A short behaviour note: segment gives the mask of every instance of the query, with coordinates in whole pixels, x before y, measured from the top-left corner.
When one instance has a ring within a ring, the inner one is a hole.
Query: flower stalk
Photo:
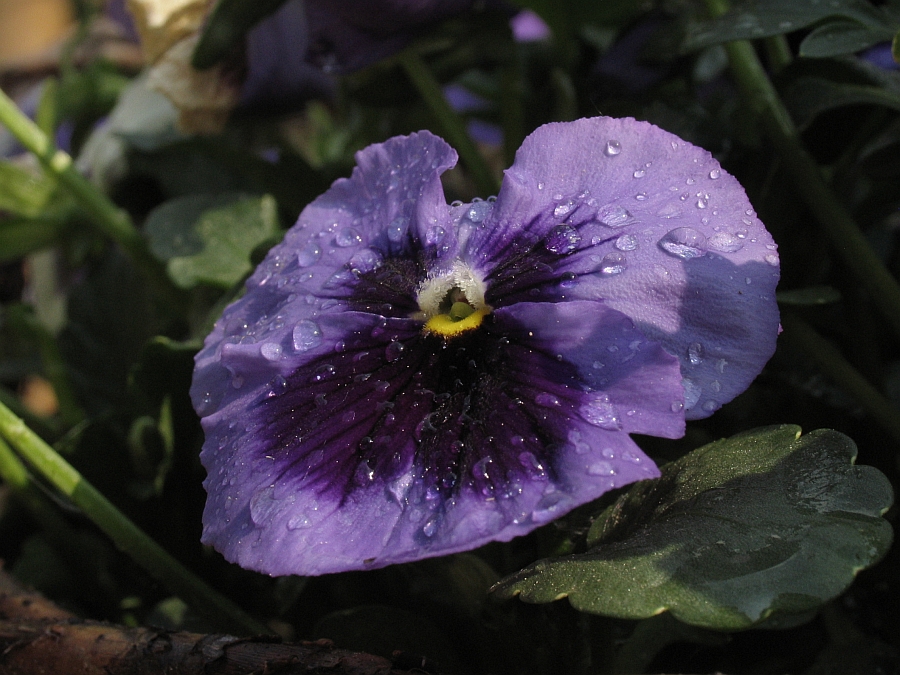
[[[486,195],[495,195],[499,187],[498,183],[477,147],[468,134],[463,121],[450,105],[444,96],[439,84],[420,56],[408,48],[397,57],[400,64],[437,120],[450,142],[457,150],[462,161],[470,173],[479,193]]]
[[[265,626],[248,615],[231,601],[220,594],[183,566],[130,520],[51,447],[39,437],[5,406],[0,403],[0,435],[37,471],[64,495],[113,540],[115,544],[148,572],[211,621],[228,629],[244,633],[264,634],[270,632]],[[21,464],[12,462],[6,457],[3,473],[4,477],[13,476],[18,487],[22,487],[24,476]]]
[[[63,186],[87,214],[94,225],[100,232],[120,245],[134,262],[167,300],[178,301],[182,297],[181,292],[172,285],[160,263],[153,257],[140,233],[135,227],[127,213],[116,206],[99,190],[77,171],[72,158],[68,153],[55,147],[50,138],[41,128],[21,112],[13,100],[0,89],[0,124],[4,124],[26,150],[34,154],[43,168]]]
[[[781,159],[794,177],[797,189],[831,241],[835,253],[866,289],[896,335],[900,337],[900,287],[866,240],[852,215],[828,186],[816,162],[802,146],[794,123],[749,41],[739,40],[725,45],[731,69],[741,91],[747,100],[760,106],[763,125]],[[706,0],[707,8],[714,17],[723,14],[728,10],[727,0]]]

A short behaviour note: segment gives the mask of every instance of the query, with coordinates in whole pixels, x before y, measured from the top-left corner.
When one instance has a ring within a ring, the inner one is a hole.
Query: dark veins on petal
[[[554,453],[566,440],[567,421],[581,405],[576,369],[501,334],[490,314],[480,328],[450,340],[422,333],[420,321],[370,315],[370,327],[347,334],[338,352],[311,361],[286,378],[282,390],[261,401],[256,412],[266,431],[258,452],[279,464],[281,479],[344,500],[355,490],[376,484],[389,490],[412,469],[416,481],[423,481],[427,495],[443,504],[465,489],[489,499],[514,497],[526,482],[553,480]],[[376,297],[382,271],[406,266],[405,260],[388,261],[374,273],[362,275],[352,295],[351,305],[382,304],[386,296]]]
[[[602,272],[603,259],[600,255],[572,257],[576,254],[618,238],[621,233],[615,229],[622,226],[631,216],[623,209],[611,215],[597,212],[595,208],[586,208],[587,201],[563,200],[553,209],[537,217],[525,227],[522,234],[512,238],[503,246],[491,250],[491,261],[495,264],[485,279],[487,287],[486,302],[496,308],[507,306],[520,302],[553,301],[562,299],[567,288],[575,285],[579,276]],[[542,238],[528,237],[524,232],[546,231]],[[571,257],[578,262],[570,265],[565,259]]]

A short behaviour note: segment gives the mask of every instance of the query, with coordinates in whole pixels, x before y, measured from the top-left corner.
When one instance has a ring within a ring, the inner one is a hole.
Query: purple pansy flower
[[[659,474],[628,434],[681,437],[686,419],[704,417],[745,389],[773,353],[779,320],[774,294],[779,272],[776,248],[737,182],[706,152],[646,122],[597,118],[543,126],[524,140],[495,200],[446,205],[439,174],[456,164],[456,152],[427,131],[368,147],[357,155],[358,168],[309,205],[248,281],[246,294],[225,311],[197,357],[192,396],[207,436],[201,458],[208,471],[203,537],[232,561],[265,573],[309,575],[371,568],[460,551],[521,535],[614,488]]]

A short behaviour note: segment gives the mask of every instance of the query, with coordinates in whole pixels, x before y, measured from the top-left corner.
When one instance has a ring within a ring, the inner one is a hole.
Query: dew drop
[[[493,206],[490,202],[480,201],[475,201],[470,206],[466,214],[469,220],[474,223],[482,223],[491,211]]]
[[[709,249],[720,252],[731,253],[738,251],[743,247],[743,242],[736,236],[726,232],[717,232],[707,239],[707,245]]]
[[[697,365],[702,362],[704,353],[702,344],[693,341],[688,347],[687,353],[689,362],[693,365]]]
[[[684,409],[684,403],[680,401],[673,401],[670,408],[673,413],[678,413]]]
[[[344,227],[337,231],[335,238],[335,243],[337,246],[346,248],[352,246],[362,243],[362,238],[358,231],[351,227]]]
[[[407,219],[399,216],[398,218],[394,219],[387,228],[387,235],[389,240],[394,243],[398,243],[401,242],[406,229]]]
[[[558,398],[553,394],[542,392],[535,397],[535,403],[541,406],[549,408],[559,407],[561,404]]]
[[[609,430],[618,430],[621,426],[615,409],[612,403],[609,402],[608,397],[604,396],[593,399],[589,401],[581,407],[580,412],[581,416],[592,425]]]
[[[619,228],[627,224],[632,219],[632,214],[620,205],[614,204],[609,204],[599,209],[596,216],[597,220],[606,227],[615,228]]]
[[[385,350],[385,357],[389,363],[397,360],[405,349],[405,346],[400,341],[391,341],[387,346]]]
[[[615,156],[620,154],[622,148],[620,142],[616,140],[609,140],[606,144],[604,149],[604,153],[608,156]]]
[[[767,254],[764,258],[766,263],[772,266],[779,266],[779,257],[775,254]]]
[[[299,514],[291,517],[286,524],[287,529],[291,531],[311,527],[312,523],[309,517],[304,514]]]
[[[551,252],[560,255],[570,253],[576,249],[582,238],[575,229],[569,225],[559,225],[551,230],[548,234],[544,242],[545,248]]]
[[[302,320],[294,326],[292,333],[292,338],[294,350],[298,352],[304,352],[314,348],[320,344],[322,339],[322,334],[318,325],[310,320]]]
[[[701,232],[689,227],[680,227],[670,231],[659,240],[658,244],[663,251],[682,260],[687,260],[704,255],[707,243],[706,238]]]
[[[637,239],[633,235],[627,234],[622,234],[615,242],[615,248],[621,251],[632,251],[636,249],[638,245]]]
[[[708,174],[710,179],[715,180],[719,178],[721,174],[719,169],[712,169]]]
[[[280,344],[272,342],[268,342],[263,344],[260,349],[260,353],[266,360],[273,361],[280,359],[282,352],[282,348]]]
[[[633,172],[633,177],[636,178],[640,178],[644,177],[646,172],[642,169],[638,169]]]
[[[719,407],[717,402],[711,400],[707,400],[701,406],[704,411],[711,412],[715,411]]]
[[[601,460],[593,463],[587,467],[587,474],[594,476],[610,476],[616,474],[616,470],[610,462],[604,461]]]
[[[647,199],[647,194],[643,192],[641,192],[635,195],[635,199],[638,201],[643,201]]]
[[[429,518],[423,526],[422,529],[422,533],[425,537],[429,538],[433,537],[437,530],[438,526],[438,519],[435,515],[435,517]]]
[[[364,274],[376,270],[381,264],[381,256],[376,252],[370,249],[362,249],[354,254],[347,263],[349,270],[355,275]]]
[[[683,213],[681,208],[678,203],[671,203],[664,206],[655,213],[657,217],[668,219],[680,217]]]
[[[434,246],[440,244],[444,239],[446,235],[446,231],[440,226],[432,226],[426,231],[425,238],[426,244]]]
[[[609,276],[619,274],[626,269],[627,263],[625,255],[619,252],[612,252],[605,255],[602,259],[600,265],[600,271],[602,275]]]
[[[311,241],[298,251],[297,255],[298,265],[301,267],[308,267],[316,263],[321,258],[322,251],[318,244],[312,241]]]
[[[684,391],[684,408],[689,410],[695,406],[701,396],[702,388],[688,378],[682,378],[682,384]]]

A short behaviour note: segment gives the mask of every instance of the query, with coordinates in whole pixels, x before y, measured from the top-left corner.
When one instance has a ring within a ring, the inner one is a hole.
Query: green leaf
[[[278,9],[287,0],[219,0],[212,12],[208,20],[192,57],[192,65],[199,70],[211,67],[224,58],[251,29],[261,20]]]
[[[809,34],[802,42],[799,48],[799,56],[820,58],[854,53],[867,48],[875,44],[889,40],[893,36],[893,31],[884,27],[875,27],[867,26],[855,21],[841,20],[835,20],[818,27]]]
[[[149,216],[146,228],[153,253],[167,264],[167,270],[174,283],[183,288],[191,288],[202,283],[227,288],[236,283],[252,269],[250,255],[256,247],[277,237],[280,233],[275,200],[270,196],[237,200],[234,195],[199,195],[172,200],[159,207]]]
[[[0,210],[27,217],[35,217],[39,215],[48,203],[56,186],[56,182],[37,172],[28,171],[9,162],[0,162]]]
[[[642,619],[669,610],[675,618],[692,625],[725,630],[740,630],[764,622],[788,621],[815,609],[845,590],[857,572],[875,563],[886,551],[893,535],[889,524],[880,517],[892,503],[892,490],[885,476],[872,467],[853,467],[857,447],[848,437],[831,430],[818,430],[800,438],[800,428],[787,425],[751,431],[707,445],[664,467],[660,479],[639,483],[594,521],[588,536],[587,553],[540,561],[498,583],[491,591],[503,599],[518,595],[527,602],[544,603],[566,597],[577,610],[621,618]]]
[[[801,127],[807,126],[821,113],[843,106],[865,104],[882,106],[889,109],[900,110],[900,88],[893,88],[833,82],[827,79],[815,77],[802,77],[792,84],[785,93],[791,113]]]
[[[875,28],[884,28],[891,25],[890,19],[881,11],[864,0],[834,0],[827,2],[816,0],[749,0],[736,5],[728,12],[716,18],[702,21],[693,20],[688,26],[681,51],[690,52],[714,45],[739,40],[761,38],[784,34],[807,27],[830,17],[842,17]]]

